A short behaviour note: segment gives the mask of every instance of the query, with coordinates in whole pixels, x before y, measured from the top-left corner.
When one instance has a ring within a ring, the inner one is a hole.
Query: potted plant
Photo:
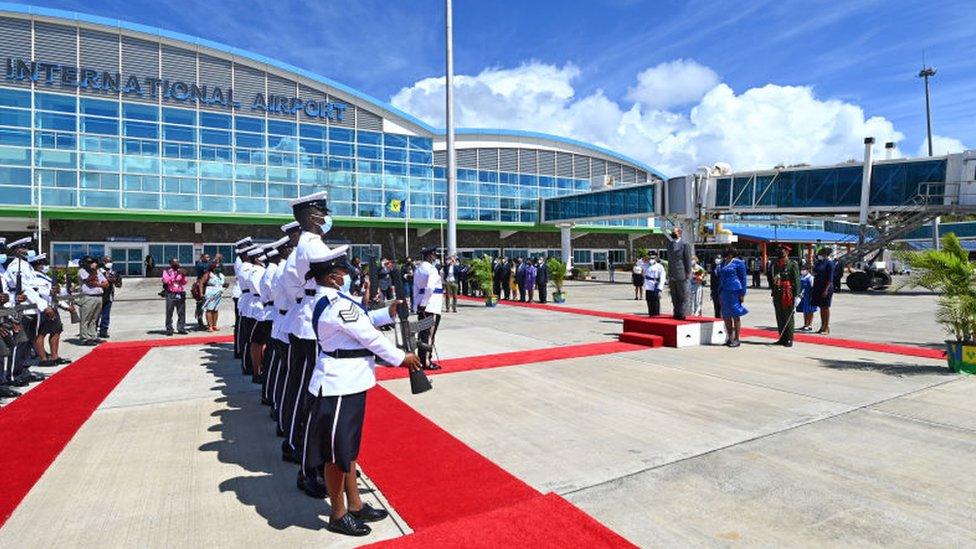
[[[486,256],[479,259],[475,259],[471,261],[471,271],[469,277],[474,282],[480,287],[484,295],[486,306],[493,307],[497,305],[497,298],[493,293],[493,273],[494,267],[491,258]]]
[[[563,292],[563,285],[567,272],[566,264],[558,259],[554,258],[549,258],[546,263],[549,273],[549,279],[556,288],[553,298],[555,303],[565,303],[565,296]]]
[[[954,371],[976,374],[976,267],[968,260],[968,252],[961,247],[958,237],[953,232],[942,237],[942,249],[917,252],[906,252],[900,255],[911,268],[911,278],[902,286],[917,286],[926,288],[940,294],[936,319],[954,339],[946,340],[948,365]]]

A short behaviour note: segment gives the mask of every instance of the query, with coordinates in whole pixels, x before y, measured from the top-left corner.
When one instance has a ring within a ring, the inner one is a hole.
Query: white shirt
[[[417,297],[415,300],[418,308],[424,307],[427,312],[431,313],[440,314],[443,302],[443,286],[441,277],[438,271],[430,262],[425,261],[415,270],[414,277],[414,287]]]
[[[276,339],[285,343],[289,343],[288,331],[286,328],[286,319],[287,311],[297,304],[286,296],[282,286],[282,278],[284,274],[285,262],[280,262],[270,283],[272,293],[271,296],[274,301],[274,313],[272,319],[272,329],[271,336]],[[282,310],[286,311],[283,315]]]
[[[261,292],[260,283],[263,275],[266,270],[265,266],[257,265],[252,265],[251,269],[247,271],[247,286],[251,291],[252,296],[250,300],[251,317],[258,321],[264,320],[264,298]]]
[[[644,290],[649,291],[659,291],[662,289],[665,276],[665,271],[663,265],[656,260],[644,265],[642,276],[643,275],[644,281]]]
[[[77,274],[81,289],[81,292],[86,295],[90,295],[101,296],[104,291],[102,287],[91,287],[86,284],[86,281],[90,275],[87,270],[83,268],[79,268]],[[100,270],[94,273],[99,284],[106,282],[107,280]]]
[[[274,301],[274,288],[272,283],[279,268],[279,264],[273,263],[268,263],[264,270],[258,283],[259,291],[263,307],[260,320],[265,321],[272,321],[278,316]]]
[[[238,308],[241,315],[250,318],[254,318],[253,313],[252,304],[256,295],[256,291],[252,290],[250,286],[250,273],[254,266],[253,264],[244,261],[237,271],[237,281],[241,289],[242,293],[238,303]]]
[[[45,274],[34,270],[33,286],[40,298],[45,302],[47,307],[51,306],[53,302],[52,292],[53,284],[53,280]]]
[[[316,327],[319,349],[316,365],[307,390],[314,395],[332,396],[354,394],[367,390],[376,385],[375,371],[375,356],[337,359],[325,354],[326,351],[362,349],[368,349],[388,363],[400,365],[406,354],[374,327],[394,322],[386,307],[368,312],[350,296],[331,288],[323,288],[319,295],[330,303],[321,314]]]
[[[235,277],[235,282],[232,288],[232,297],[235,299],[239,299],[242,295],[240,284],[240,278],[239,271],[240,267],[244,264],[241,258],[237,257],[233,265],[233,270]]]
[[[285,265],[285,272],[281,279],[283,290],[296,306],[290,308],[285,321],[285,326],[288,332],[301,339],[308,340],[317,339],[311,323],[314,304],[314,296],[306,295],[306,289],[316,293],[318,287],[313,279],[306,280],[305,276],[309,270],[309,252],[318,247],[317,255],[324,255],[328,253],[329,249],[322,240],[321,235],[305,231],[300,236],[297,246],[288,259]]]

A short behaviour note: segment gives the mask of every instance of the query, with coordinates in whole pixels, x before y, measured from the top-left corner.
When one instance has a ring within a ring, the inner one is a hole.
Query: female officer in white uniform
[[[421,365],[418,358],[399,349],[374,326],[392,323],[398,301],[387,308],[369,311],[348,294],[353,268],[349,263],[346,253],[348,246],[341,246],[331,250],[313,251],[309,257],[310,274],[324,290],[314,305],[312,323],[317,336],[318,350],[315,368],[307,388],[309,403],[303,443],[302,468],[298,478],[299,485],[310,495],[321,497],[321,486],[317,480],[317,471],[324,464],[326,486],[331,508],[328,530],[352,536],[368,535],[371,530],[365,523],[385,519],[387,511],[374,509],[361,501],[355,475],[365,413],[366,391],[377,384],[374,372],[376,358],[415,370]]]

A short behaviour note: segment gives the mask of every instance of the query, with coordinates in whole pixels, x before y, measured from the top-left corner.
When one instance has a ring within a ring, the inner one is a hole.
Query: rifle
[[[57,312],[58,305],[65,302],[72,307],[74,307],[83,294],[70,294],[60,295],[56,293],[52,293],[52,306]],[[80,323],[80,316],[76,310],[69,310],[70,318],[72,324],[76,324]]]
[[[400,302],[397,308],[398,323],[402,342],[401,349],[408,353],[415,353],[418,347],[417,335],[422,329],[421,324],[426,325],[429,318],[431,327],[436,317],[432,316],[414,324],[409,321],[410,311],[402,277],[393,277],[392,281],[396,297]],[[431,383],[423,371],[418,369],[410,372],[411,393],[416,394],[432,389]]]
[[[0,337],[0,357],[7,357],[12,353],[12,349],[18,345],[28,341],[28,337],[22,328],[21,324],[24,312],[34,310],[33,304],[19,304],[13,303],[12,305],[0,307],[0,327],[7,331],[8,335]]]

